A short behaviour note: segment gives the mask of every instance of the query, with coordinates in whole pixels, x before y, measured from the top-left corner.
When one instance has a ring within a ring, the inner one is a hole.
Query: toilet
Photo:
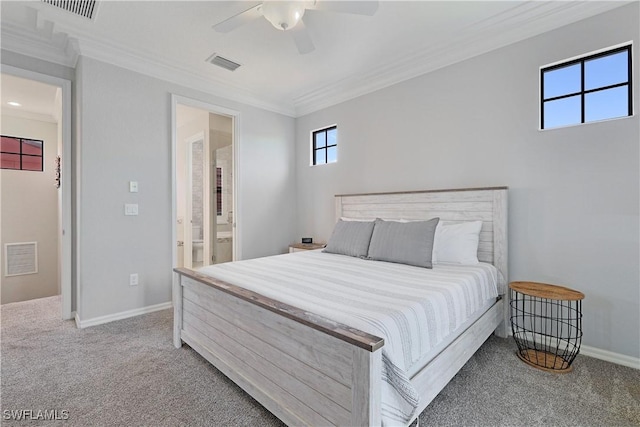
[[[203,242],[202,227],[193,225],[192,228],[192,262],[203,262]]]

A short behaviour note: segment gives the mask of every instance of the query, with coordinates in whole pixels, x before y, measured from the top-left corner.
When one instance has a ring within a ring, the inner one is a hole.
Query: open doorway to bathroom
[[[175,103],[174,137],[175,225],[176,247],[175,266],[194,269],[213,264],[228,262],[234,260],[235,246],[234,236],[236,228],[235,219],[234,141],[235,115],[218,112],[213,106],[194,105],[187,100]]]

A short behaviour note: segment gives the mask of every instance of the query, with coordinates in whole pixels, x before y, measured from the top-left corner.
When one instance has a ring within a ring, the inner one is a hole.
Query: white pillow
[[[366,219],[368,218],[357,218],[345,217],[341,217],[340,220],[348,222],[350,221],[361,222],[372,222],[376,220],[376,218]]]
[[[440,222],[437,227],[435,233],[432,261],[434,264],[441,263],[452,263],[472,265],[479,263],[477,255],[480,231],[482,227],[482,221],[469,221],[471,222],[455,223]]]

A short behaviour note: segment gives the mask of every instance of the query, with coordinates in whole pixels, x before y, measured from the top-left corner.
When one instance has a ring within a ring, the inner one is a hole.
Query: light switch
[[[138,204],[125,204],[125,215],[128,216],[133,216],[138,215]]]
[[[132,193],[137,193],[138,191],[138,182],[136,181],[130,181],[129,184],[129,191]]]

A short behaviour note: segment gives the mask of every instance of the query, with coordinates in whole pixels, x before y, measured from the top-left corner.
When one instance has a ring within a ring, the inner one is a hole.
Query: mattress
[[[465,329],[465,325],[481,315],[498,297],[498,273],[493,265],[482,263],[473,266],[437,265],[430,269],[399,264],[367,260],[317,251],[306,251],[295,253],[203,267],[199,272],[250,290],[282,302],[383,338],[385,342],[382,352],[382,420],[385,425],[405,424],[413,417],[420,398],[409,379],[428,359],[438,353],[445,344],[455,338],[452,334]]]

